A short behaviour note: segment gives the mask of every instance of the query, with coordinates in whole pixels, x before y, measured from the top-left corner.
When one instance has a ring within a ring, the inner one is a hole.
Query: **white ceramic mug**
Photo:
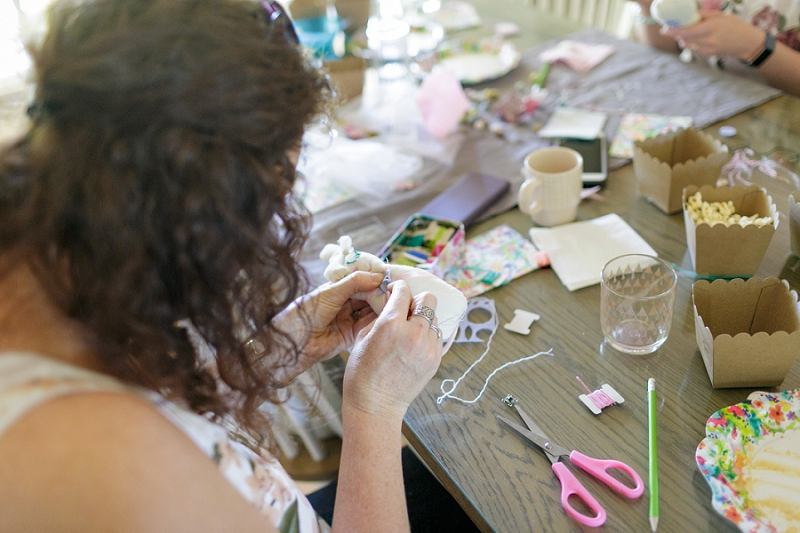
[[[573,221],[576,217],[582,188],[583,158],[576,150],[563,147],[548,147],[533,151],[525,157],[522,172],[525,179],[519,190],[518,201],[520,210],[530,216],[535,224],[542,226],[553,226]]]

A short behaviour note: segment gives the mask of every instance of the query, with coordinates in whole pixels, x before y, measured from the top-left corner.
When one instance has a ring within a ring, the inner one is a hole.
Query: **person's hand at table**
[[[403,418],[410,404],[439,368],[443,348],[442,341],[426,318],[411,314],[419,304],[436,309],[436,297],[428,292],[413,297],[405,280],[392,283],[390,297],[379,317],[359,332],[345,369],[342,415],[344,431],[333,525],[334,533],[375,532],[375,524],[380,524],[382,533],[407,533],[409,529],[400,452],[402,444],[401,428]]]
[[[716,10],[700,10],[698,13],[702,19],[697,23],[677,28],[664,27],[660,33],[677,41],[681,48],[688,48],[706,56],[733,57],[743,60],[748,60],[758,52],[764,43],[766,33],[739,17]]]
[[[641,9],[636,32],[639,40],[661,50],[677,53],[680,49],[685,48],[710,57],[729,57],[741,60],[749,64],[766,51],[767,33],[739,16],[714,9],[702,9],[698,11],[700,22],[678,28],[661,27],[657,21],[653,20],[650,11],[652,0],[636,0]],[[800,51],[786,45],[789,33],[776,36],[774,50],[766,55],[757,65],[752,65],[764,78],[769,84],[790,94],[800,97]]]
[[[761,29],[734,15],[715,10],[699,10],[701,20],[695,24],[679,28],[662,30],[663,36],[673,39],[682,46],[708,56],[733,57],[750,64],[766,50],[767,34]],[[752,65],[765,79],[769,84],[790,94],[800,97],[800,52],[784,44],[779,35],[775,40],[774,49],[756,65]]]
[[[302,347],[301,357],[294,366],[283,368],[283,375],[277,377],[280,382],[287,383],[314,364],[327,359],[354,345],[358,333],[378,317],[366,301],[352,298],[356,294],[376,289],[384,279],[380,273],[356,272],[335,283],[326,283],[298,299],[277,316],[274,321],[280,329],[292,336]]]
[[[442,341],[425,318],[411,314],[416,307],[425,306],[435,309],[437,304],[435,295],[426,292],[413,297],[406,281],[397,281],[392,284],[389,300],[377,320],[366,326],[358,335],[357,340],[348,360],[344,378],[344,402],[352,409],[357,409],[364,413],[401,420],[410,404],[438,369],[443,349]]]
[[[677,42],[673,39],[662,34],[660,24],[652,18],[652,15],[650,10],[653,0],[633,0],[639,6],[639,12],[636,18],[637,24],[635,28],[635,32],[638,40],[660,50],[677,53],[679,50]]]

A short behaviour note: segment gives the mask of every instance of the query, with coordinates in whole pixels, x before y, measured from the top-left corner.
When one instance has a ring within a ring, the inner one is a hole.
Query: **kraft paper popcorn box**
[[[800,257],[800,189],[791,193],[788,198],[789,206],[790,242],[791,252],[796,256]]]
[[[337,96],[341,102],[348,102],[362,95],[364,84],[366,62],[362,57],[346,56],[338,60],[326,60],[324,64],[328,71],[331,81],[337,92]]]
[[[754,185],[716,188],[707,185],[702,187],[690,186],[683,191],[683,208],[687,242],[694,270],[697,274],[721,276],[752,276],[757,270],[778,226],[779,218],[777,207],[764,189]],[[728,226],[721,223],[711,225],[705,222],[695,223],[686,205],[687,199],[699,191],[704,202],[732,202],[736,214],[746,216],[771,217],[771,222],[759,227],[754,224],[744,226],[735,223]]]
[[[784,380],[800,352],[800,322],[797,293],[790,289],[787,281],[773,277],[763,280],[758,278],[709,281],[698,281],[692,286],[696,339],[713,388],[749,387],[768,387],[779,386]]]
[[[707,134],[690,127],[673,131],[635,143],[633,165],[639,194],[667,214],[674,214],[681,210],[682,190],[689,185],[714,185],[720,176],[722,167],[732,158],[726,145]]]
[[[366,27],[370,13],[370,0],[335,0],[334,4],[339,17],[343,19],[349,23],[347,30],[350,33],[360,30],[362,30]]]

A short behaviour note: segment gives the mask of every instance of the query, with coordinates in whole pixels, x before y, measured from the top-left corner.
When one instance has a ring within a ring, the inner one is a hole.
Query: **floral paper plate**
[[[484,39],[480,40],[456,40],[443,43],[437,51],[438,64],[453,71],[463,85],[475,84],[495,79],[508,73],[519,65],[521,57],[521,53],[512,43],[496,39]]]
[[[800,420],[800,389],[778,393],[754,392],[744,402],[722,409],[709,418],[706,427],[706,437],[699,445],[696,452],[696,462],[712,491],[712,504],[717,512],[733,522],[745,533],[800,532]]]

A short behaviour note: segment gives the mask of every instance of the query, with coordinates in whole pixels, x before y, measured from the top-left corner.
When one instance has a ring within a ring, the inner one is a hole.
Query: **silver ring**
[[[433,326],[433,321],[435,317],[435,312],[433,308],[424,305],[420,305],[415,307],[411,314],[413,316],[419,316],[427,320],[432,328]]]
[[[440,329],[436,326],[434,325],[430,325],[430,329],[431,329],[436,333],[437,337],[437,339],[441,339],[442,338],[442,334]]]

